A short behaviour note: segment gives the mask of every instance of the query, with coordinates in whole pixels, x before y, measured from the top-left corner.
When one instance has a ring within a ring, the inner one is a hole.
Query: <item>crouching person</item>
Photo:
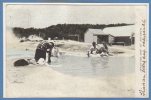
[[[103,47],[100,47],[97,52],[97,54],[100,54],[100,56],[108,56],[108,50]]]
[[[108,56],[109,52],[108,51],[108,47],[106,43],[104,41],[101,45],[100,43],[99,46],[97,53],[101,55],[99,56]]]
[[[87,54],[89,58],[90,54],[97,54],[98,48],[98,47],[96,43],[97,42],[92,42],[92,46],[90,48],[87,53]]]
[[[60,56],[58,47],[54,46],[52,50],[52,55],[53,57],[57,57],[58,58]]]
[[[37,64],[40,59],[44,59],[45,62],[46,60],[46,53],[48,53],[48,63],[51,63],[51,56],[52,50],[54,46],[54,43],[52,42],[42,41],[42,42],[38,44],[37,49],[36,47],[35,58],[34,56],[36,63],[37,61]]]

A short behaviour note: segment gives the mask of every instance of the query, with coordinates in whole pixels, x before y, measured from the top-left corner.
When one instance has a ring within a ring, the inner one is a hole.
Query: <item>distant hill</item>
[[[34,35],[42,37],[44,39],[48,39],[49,36],[50,38],[53,39],[56,37],[59,39],[69,39],[69,35],[73,35],[78,34],[80,37],[80,41],[83,41],[84,39],[84,33],[85,33],[87,29],[91,28],[98,29],[103,29],[107,27],[112,27],[123,26],[132,25],[134,24],[119,23],[117,24],[107,24],[109,25],[101,24],[94,24],[96,25],[92,24],[60,24],[54,25],[44,28],[26,28],[26,29],[19,27],[14,27],[13,30],[14,34],[19,38],[26,37],[24,38],[28,38],[30,35]]]

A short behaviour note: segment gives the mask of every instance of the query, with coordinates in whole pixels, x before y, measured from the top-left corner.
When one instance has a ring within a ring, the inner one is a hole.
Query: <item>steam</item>
[[[12,28],[8,27],[7,26],[6,31],[5,35],[6,33],[5,38],[6,43],[9,47],[9,45],[14,45],[19,43],[19,38],[16,37],[13,32]]]

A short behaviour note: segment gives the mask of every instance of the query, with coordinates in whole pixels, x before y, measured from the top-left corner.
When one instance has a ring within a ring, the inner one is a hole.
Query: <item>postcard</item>
[[[147,3],[73,3],[4,3],[3,7],[4,19],[4,33],[3,31],[4,39],[3,38],[4,46],[4,87],[4,97],[9,98],[32,98],[34,97],[41,98],[67,97],[92,98],[145,98],[149,97],[149,88],[148,84],[149,78],[149,4]]]

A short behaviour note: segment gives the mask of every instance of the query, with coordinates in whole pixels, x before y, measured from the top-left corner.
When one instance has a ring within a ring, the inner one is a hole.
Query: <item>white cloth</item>
[[[45,60],[42,58],[40,58],[37,63],[41,65],[44,65],[45,64]]]

